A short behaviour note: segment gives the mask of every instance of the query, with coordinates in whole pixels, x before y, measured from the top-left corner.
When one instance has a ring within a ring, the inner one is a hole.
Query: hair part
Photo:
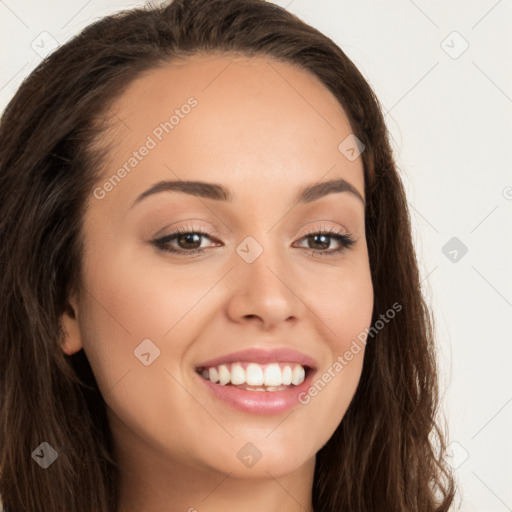
[[[26,78],[3,114],[0,124],[0,376],[0,491],[5,506],[15,512],[117,512],[119,469],[114,454],[104,401],[83,350],[70,357],[61,350],[65,335],[59,323],[71,293],[84,291],[81,271],[84,251],[82,226],[84,211],[109,149],[99,142],[110,124],[109,108],[129,84],[143,73],[179,58],[201,53],[264,56],[301,67],[316,76],[339,101],[356,136],[365,144],[363,159],[366,203],[365,224],[372,281],[375,293],[372,323],[396,301],[403,306],[399,321],[390,322],[367,343],[361,379],[355,395],[339,427],[317,455],[312,501],[316,512],[333,510],[419,512],[447,512],[455,496],[454,480],[444,460],[445,441],[437,419],[439,403],[433,321],[422,295],[405,192],[393,159],[386,126],[376,95],[352,62],[333,41],[286,10],[262,0],[176,0],[167,6],[135,9],[108,16],[92,24],[49,56]],[[58,451],[58,462],[42,471],[30,455],[43,440]]]

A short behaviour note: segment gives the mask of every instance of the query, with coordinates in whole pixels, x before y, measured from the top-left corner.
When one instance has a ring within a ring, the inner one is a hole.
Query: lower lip
[[[314,375],[315,371],[310,369],[303,383],[297,386],[292,386],[287,389],[279,391],[251,391],[245,390],[229,385],[222,385],[214,383],[204,378],[200,374],[196,374],[203,384],[214,396],[232,407],[241,411],[259,415],[269,415],[282,413],[287,411],[300,404],[298,396],[302,393],[307,392]]]

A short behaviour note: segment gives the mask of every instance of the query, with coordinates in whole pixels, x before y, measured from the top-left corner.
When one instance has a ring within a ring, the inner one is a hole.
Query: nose
[[[306,307],[301,297],[305,293],[299,289],[298,283],[293,277],[293,272],[286,260],[283,248],[273,248],[266,246],[263,251],[255,260],[250,263],[242,258],[238,261],[231,278],[233,283],[227,308],[227,313],[231,320],[238,323],[245,322],[251,322],[258,324],[267,331],[285,323],[291,324],[297,322],[304,314]]]

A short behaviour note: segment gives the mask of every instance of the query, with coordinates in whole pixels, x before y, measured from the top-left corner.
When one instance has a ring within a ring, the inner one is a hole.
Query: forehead
[[[316,76],[307,70],[288,62],[279,61],[268,56],[245,56],[237,54],[208,54],[200,53],[167,62],[144,72],[128,86],[116,103],[115,110],[121,110],[127,115],[149,115],[155,112],[155,107],[165,108],[172,107],[186,95],[194,94],[202,100],[204,108],[217,106],[228,107],[226,99],[234,105],[242,103],[249,110],[261,101],[280,102],[273,107],[277,115],[290,108],[297,109],[297,114],[306,115],[308,120],[313,115],[333,130],[336,113],[343,118],[343,112],[339,103],[334,96]]]
[[[145,145],[152,145],[151,149],[137,164],[136,172],[130,172],[129,185],[115,188],[115,195],[127,194],[131,197],[160,179],[190,179],[228,183],[231,189],[244,189],[265,182],[265,189],[290,184],[290,194],[303,184],[339,177],[347,178],[364,196],[364,178],[361,158],[351,162],[339,151],[339,145],[353,130],[339,102],[317,77],[302,68],[262,56],[208,55],[200,54],[171,62],[146,72],[134,80],[112,106],[114,125],[105,138],[111,149],[104,179],[126,162],[135,151]]]

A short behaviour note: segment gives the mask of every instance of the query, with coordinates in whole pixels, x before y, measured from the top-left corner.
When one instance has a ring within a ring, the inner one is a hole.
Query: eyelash
[[[350,234],[343,233],[331,227],[323,228],[322,226],[320,229],[306,233],[300,240],[317,235],[325,235],[330,238],[334,239],[340,243],[340,248],[333,250],[325,250],[305,249],[308,254],[314,257],[323,256],[332,256],[344,253],[347,250],[356,242]],[[186,234],[197,234],[212,239],[208,233],[200,228],[197,229],[187,226],[179,228],[174,232],[159,239],[154,240],[150,243],[161,251],[177,254],[182,256],[189,257],[195,254],[199,254],[204,253],[206,249],[202,248],[190,250],[178,250],[170,247],[169,242],[173,241]]]

